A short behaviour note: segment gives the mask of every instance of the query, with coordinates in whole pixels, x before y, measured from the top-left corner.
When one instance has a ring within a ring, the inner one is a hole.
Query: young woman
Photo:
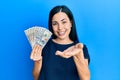
[[[78,41],[78,38],[76,32],[76,28],[74,18],[71,11],[66,6],[62,5],[63,6],[57,6],[53,8],[50,12],[49,17],[49,30],[53,33],[52,38],[51,38],[43,49],[38,45],[35,45],[31,53],[31,58],[34,62],[34,66],[33,71],[34,80],[90,80],[90,72],[88,66],[90,59],[87,48],[86,46]]]

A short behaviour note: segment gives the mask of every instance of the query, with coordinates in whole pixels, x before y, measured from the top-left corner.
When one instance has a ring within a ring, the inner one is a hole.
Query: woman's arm
[[[75,64],[76,64],[76,69],[77,67],[78,74],[80,78],[80,80],[90,80],[90,72],[88,66],[88,60],[83,58],[85,57],[82,55],[82,53],[81,53],[79,54],[78,54],[74,56],[73,56]]]
[[[78,74],[80,78],[80,80],[90,80],[90,73],[88,65],[88,59],[86,59],[84,58],[83,49],[83,44],[77,44],[75,47],[79,49],[80,49],[79,53],[73,56],[74,62],[75,62],[78,73]]]
[[[33,74],[34,80],[38,80],[41,69],[42,65],[42,60],[38,61],[34,61],[34,63]]]
[[[35,45],[32,50],[30,57],[34,62],[33,73],[34,80],[38,80],[41,69],[42,65],[42,58],[41,53],[42,55],[42,49],[39,45]]]
[[[56,55],[58,55],[64,58],[69,58],[73,56],[74,62],[75,62],[79,77],[80,77],[80,80],[90,80],[90,72],[88,66],[88,60],[84,58],[83,51],[83,44],[79,43],[74,46],[72,46],[68,48],[62,52],[60,51],[56,51]]]

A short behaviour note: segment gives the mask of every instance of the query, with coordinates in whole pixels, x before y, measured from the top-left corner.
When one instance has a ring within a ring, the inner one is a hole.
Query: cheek
[[[57,31],[57,27],[53,26],[55,27],[51,27],[53,28],[53,32],[56,32]]]
[[[68,29],[71,29],[72,26],[71,25],[67,25],[66,28],[66,29],[70,30]]]
[[[72,27],[71,23],[67,23],[69,24],[66,24],[66,28],[69,29]]]

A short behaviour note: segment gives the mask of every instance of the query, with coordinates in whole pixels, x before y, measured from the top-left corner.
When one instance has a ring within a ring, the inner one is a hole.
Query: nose
[[[63,25],[61,24],[60,25],[59,23],[58,28],[60,31],[63,27]]]

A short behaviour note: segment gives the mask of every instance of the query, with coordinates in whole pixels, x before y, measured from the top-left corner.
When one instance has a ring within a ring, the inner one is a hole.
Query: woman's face
[[[62,39],[66,40],[70,39],[69,36],[71,30],[72,24],[71,26],[71,22],[68,17],[64,12],[59,12],[55,14],[52,19],[52,26],[54,34],[57,36],[57,39],[64,40]]]

